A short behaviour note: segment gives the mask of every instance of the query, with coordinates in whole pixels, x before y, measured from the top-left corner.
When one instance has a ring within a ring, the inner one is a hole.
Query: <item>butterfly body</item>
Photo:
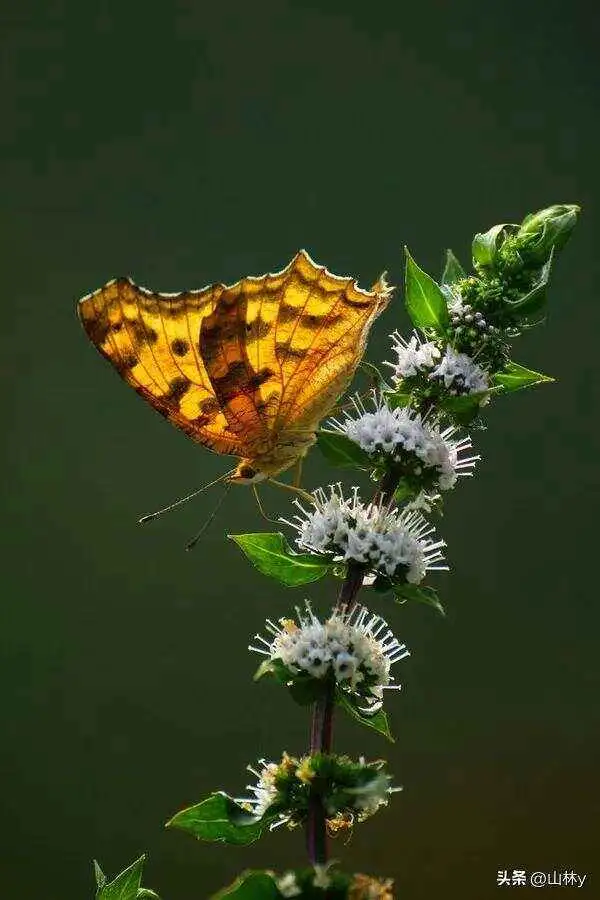
[[[352,278],[341,278],[316,265],[305,251],[300,251],[282,271],[257,277],[247,277],[233,285],[214,284],[200,290],[162,295],[137,286],[130,279],[117,279],[79,301],[79,313],[84,329],[99,351],[143,398],[185,434],[215,452],[237,456],[241,460],[230,480],[249,483],[278,475],[304,456],[315,441],[315,431],[349,383],[362,356],[370,325],[388,302],[391,291],[382,277],[370,291],[360,290]]]

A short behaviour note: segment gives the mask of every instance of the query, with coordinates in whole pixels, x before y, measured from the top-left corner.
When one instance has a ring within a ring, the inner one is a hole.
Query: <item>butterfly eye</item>
[[[255,469],[248,465],[243,465],[238,468],[237,475],[244,479],[250,479],[254,478],[257,473]]]

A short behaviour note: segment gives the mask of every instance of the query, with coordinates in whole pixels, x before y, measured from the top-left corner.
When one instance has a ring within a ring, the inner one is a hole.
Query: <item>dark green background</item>
[[[158,290],[176,290],[281,268],[301,245],[337,274],[354,274],[367,287],[384,267],[398,284],[405,241],[423,267],[437,273],[445,245],[467,260],[471,233],[555,202],[580,202],[584,215],[552,278],[550,321],[518,342],[515,359],[558,377],[558,383],[498,401],[489,411],[489,430],[476,436],[483,459],[476,478],[460,484],[440,525],[454,572],[436,579],[449,615],[374,600],[414,653],[402,666],[403,695],[390,697],[398,743],[393,748],[340,720],[336,747],[386,757],[405,793],[333,852],[348,868],[394,876],[400,898],[494,898],[497,869],[572,869],[588,874],[588,896],[597,891],[598,727],[596,488],[598,451],[598,256],[594,233],[598,154],[597,47],[585,3],[213,3],[107,4],[50,0],[5,5],[3,32],[3,262],[2,347],[5,440],[3,537],[1,806],[1,894],[11,900],[80,900],[93,897],[91,856],[112,874],[148,850],[147,882],[169,900],[205,898],[245,867],[303,864],[303,836],[281,831],[248,849],[203,845],[161,827],[171,813],[217,787],[242,792],[248,760],[306,748],[308,716],[271,684],[252,685],[248,640],[267,616],[281,616],[308,594],[323,611],[333,598],[334,583],[288,592],[250,569],[224,532],[262,529],[250,492],[237,488],[197,551],[185,555],[182,547],[216,501],[214,493],[142,530],[136,518],[224,471],[227,462],[198,448],[142,404],[90,347],[75,317],[75,300],[120,273]],[[388,354],[388,332],[407,325],[399,295],[375,329],[368,354],[374,362]],[[307,469],[309,487],[338,476],[313,454]],[[268,487],[263,493],[270,510],[289,514],[288,499]]]

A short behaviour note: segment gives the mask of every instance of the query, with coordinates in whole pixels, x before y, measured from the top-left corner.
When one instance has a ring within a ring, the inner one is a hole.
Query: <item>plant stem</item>
[[[329,682],[323,694],[314,704],[312,711],[310,753],[327,753],[331,752],[334,696],[334,685]],[[306,835],[308,855],[312,865],[318,864],[323,865],[327,863],[328,857],[326,814],[323,805],[321,796],[315,792],[311,797],[307,820],[307,830]]]
[[[328,683],[327,688],[312,707],[310,746],[310,753],[331,753],[333,730],[333,718],[335,699],[335,684]],[[325,865],[328,861],[327,827],[325,811],[320,796],[315,792],[312,796],[307,818],[306,835],[308,853],[311,864]],[[363,584],[364,566],[350,561],[333,611],[345,608],[350,610],[355,604],[358,593]],[[383,498],[384,502],[390,502],[399,481],[399,474],[393,470],[384,475],[379,484],[373,500],[376,503]]]

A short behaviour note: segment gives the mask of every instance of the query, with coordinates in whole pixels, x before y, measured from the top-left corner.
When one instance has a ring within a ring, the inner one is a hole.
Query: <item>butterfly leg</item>
[[[303,462],[303,457],[301,456],[298,460],[296,466],[296,470],[293,483],[294,487],[300,488],[302,476]]]
[[[279,523],[280,520],[269,517],[265,512],[260,499],[256,485],[252,484],[253,491],[261,516],[267,521],[273,523]]]
[[[297,494],[312,505],[315,505],[315,500],[314,496],[297,486],[278,481],[270,477],[269,483],[283,489]]]

